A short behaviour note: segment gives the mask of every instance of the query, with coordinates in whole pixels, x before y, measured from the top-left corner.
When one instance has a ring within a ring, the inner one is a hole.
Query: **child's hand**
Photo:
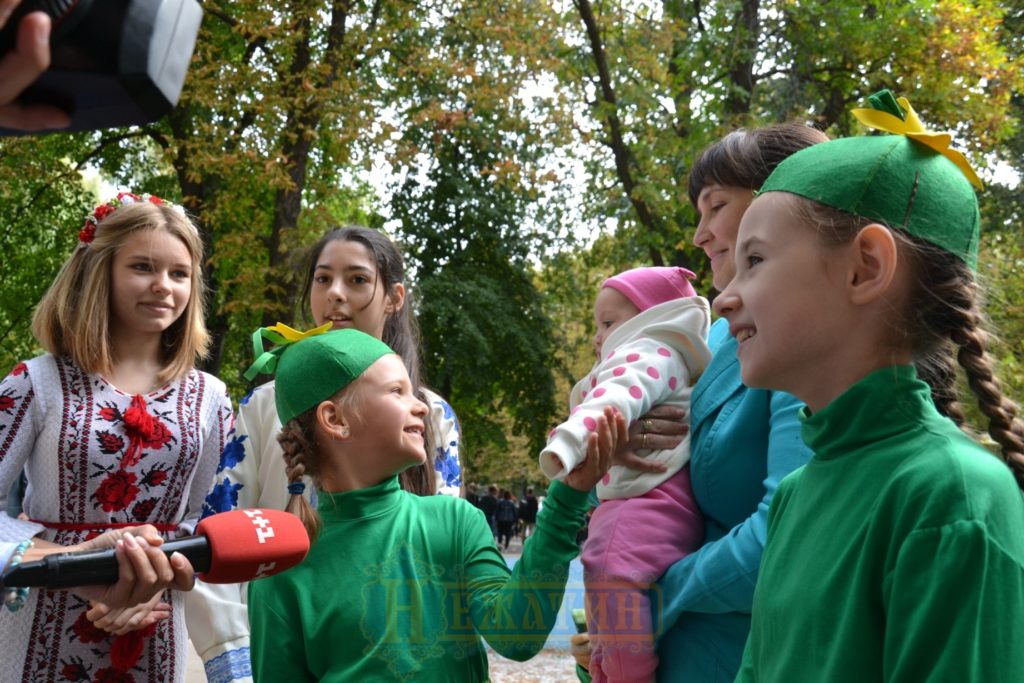
[[[130,631],[145,628],[154,623],[171,617],[171,608],[170,604],[160,601],[161,595],[156,595],[148,602],[128,607],[112,609],[99,602],[92,602],[90,609],[86,612],[86,616],[96,627],[115,635],[122,635]]]
[[[588,633],[581,633],[579,634],[573,634],[570,638],[570,651],[576,662],[580,666],[584,669],[589,671],[592,648]]]
[[[612,407],[605,407],[603,414],[598,417],[596,427],[589,437],[587,447],[587,457],[565,477],[565,483],[579,491],[590,491],[606,474],[612,463],[612,456],[618,444],[627,442],[629,436],[624,417]]]

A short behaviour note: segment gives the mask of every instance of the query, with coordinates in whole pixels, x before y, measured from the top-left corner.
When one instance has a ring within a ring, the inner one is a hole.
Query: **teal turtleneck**
[[[815,415],[803,412],[803,437],[815,454],[811,461],[780,484],[769,513],[768,541],[755,593],[751,633],[737,681],[860,683],[874,681],[1020,681],[1024,667],[1024,537],[1024,500],[1006,464],[970,439],[933,407],[928,385],[918,380],[912,366],[894,366],[872,372]]]
[[[278,575],[249,583],[252,670],[256,681],[403,681],[488,681],[487,659],[481,636],[503,656],[524,661],[540,650],[556,620],[566,583],[569,561],[579,553],[574,537],[583,523],[587,494],[554,481],[537,520],[537,527],[511,573],[481,512],[466,501],[446,496],[419,497],[399,489],[397,476],[370,488],[339,493],[319,492],[318,510],[324,526],[304,563]]]

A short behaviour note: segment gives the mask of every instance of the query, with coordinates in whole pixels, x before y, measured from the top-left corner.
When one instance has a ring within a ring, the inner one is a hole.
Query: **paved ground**
[[[575,561],[571,569],[565,604],[556,627],[542,652],[528,662],[516,662],[504,658],[489,650],[489,663],[492,683],[572,683],[576,681],[574,661],[568,651],[568,638],[571,631],[571,623],[567,610],[574,606],[582,607],[582,573],[579,563]],[[190,647],[185,683],[207,683],[200,659]],[[510,545],[508,551],[503,553],[511,565],[520,557],[521,544],[517,538]]]
[[[574,683],[577,679],[574,672],[574,662],[566,651],[546,649],[529,661],[521,663],[503,658],[491,652],[489,658],[491,679],[492,683]],[[186,683],[206,683],[206,678],[199,659],[193,651],[190,655],[186,677]]]

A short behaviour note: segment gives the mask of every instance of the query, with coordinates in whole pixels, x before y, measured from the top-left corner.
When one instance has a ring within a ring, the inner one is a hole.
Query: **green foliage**
[[[543,238],[528,227],[529,189],[509,158],[515,153],[489,125],[494,119],[476,116],[464,118],[444,131],[432,125],[409,132],[409,139],[420,141],[428,167],[408,176],[392,198],[392,211],[401,224],[399,231],[418,279],[420,327],[427,342],[424,357],[427,380],[449,398],[461,418],[468,460],[485,443],[504,451],[508,444],[508,416],[514,432],[524,436],[531,451],[538,452],[554,414],[553,385],[549,368],[553,344],[550,322],[544,314],[541,297],[533,285],[529,256],[543,245]]]
[[[407,248],[424,340],[427,381],[449,398],[462,420],[471,479],[541,482],[534,462],[545,432],[561,415],[570,385],[592,364],[590,308],[601,278],[642,263],[674,263],[699,273],[698,290],[712,292],[705,255],[690,244],[697,217],[684,192],[687,174],[695,154],[733,127],[794,119],[814,122],[834,134],[860,134],[847,110],[883,86],[906,95],[932,128],[953,130],[975,163],[1024,170],[1024,72],[1020,71],[1022,9],[1019,0],[870,0],[733,0],[552,3],[548,0],[457,1],[210,0],[181,103],[165,120],[135,129],[0,140],[0,279],[0,365],[7,367],[37,351],[28,329],[29,314],[75,243],[78,226],[99,197],[80,172],[96,168],[107,182],[181,201],[195,217],[205,242],[214,352],[207,364],[240,397],[253,327],[307,317],[294,309],[303,253],[329,226],[352,222],[392,229]],[[1022,397],[1021,189],[994,185],[981,195],[986,226],[981,269],[989,281],[990,313],[1002,333],[997,353],[1010,395]]]

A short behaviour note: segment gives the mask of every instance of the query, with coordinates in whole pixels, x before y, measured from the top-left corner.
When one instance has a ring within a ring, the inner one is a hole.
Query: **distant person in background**
[[[469,484],[466,488],[466,499],[475,507],[480,508],[481,498],[478,492],[476,484]]]
[[[524,542],[532,533],[536,522],[538,508],[538,501],[534,493],[533,487],[528,487],[521,503],[519,512],[522,525],[522,538]]]
[[[498,536],[498,529],[495,516],[497,510],[499,498],[498,497],[498,488],[494,485],[489,485],[487,492],[481,499],[480,506],[496,540]]]
[[[517,507],[512,493],[507,490],[502,490],[498,500],[495,516],[498,529],[497,543],[507,551],[510,541],[514,534],[518,517]]]

